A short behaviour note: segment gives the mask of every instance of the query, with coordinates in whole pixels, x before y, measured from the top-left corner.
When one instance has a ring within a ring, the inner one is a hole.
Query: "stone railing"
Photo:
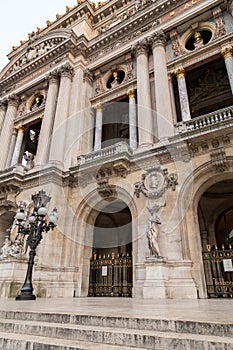
[[[120,142],[113,145],[106,147],[106,148],[95,151],[86,155],[80,156],[77,159],[78,165],[81,166],[85,164],[86,164],[98,161],[104,160],[104,161],[118,158],[124,154],[132,155],[132,151],[128,144],[124,142]]]
[[[210,127],[214,125],[218,124],[224,121],[233,120],[233,106],[230,106],[201,116],[187,121],[183,121],[176,124],[175,126],[177,130],[177,133],[180,134],[197,130],[205,129],[206,127]]]

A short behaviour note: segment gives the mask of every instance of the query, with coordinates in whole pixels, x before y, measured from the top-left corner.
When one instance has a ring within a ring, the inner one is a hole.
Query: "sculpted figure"
[[[7,258],[9,256],[10,252],[11,242],[9,238],[7,237],[6,237],[4,242],[0,250],[0,256],[3,258]]]
[[[151,226],[148,230],[147,233],[148,245],[150,253],[150,256],[161,257],[158,243],[159,224],[161,224],[161,223],[158,217],[153,217],[151,220]]]

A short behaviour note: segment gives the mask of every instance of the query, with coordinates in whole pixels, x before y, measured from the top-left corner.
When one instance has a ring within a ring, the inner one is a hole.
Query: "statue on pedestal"
[[[161,224],[161,222],[157,215],[155,215],[150,219],[151,225],[147,232],[148,245],[151,257],[161,257],[158,242],[159,224]]]

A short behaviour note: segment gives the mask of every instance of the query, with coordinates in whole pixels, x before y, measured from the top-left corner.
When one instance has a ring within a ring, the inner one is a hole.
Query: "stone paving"
[[[38,299],[34,301],[16,301],[13,299],[0,299],[0,309],[8,311],[21,311],[61,313],[82,314],[104,316],[119,316],[143,318],[144,317],[158,319],[181,320],[207,322],[233,323],[233,314],[232,312],[233,300],[229,299],[210,299],[188,300],[159,300],[120,298],[80,298]]]

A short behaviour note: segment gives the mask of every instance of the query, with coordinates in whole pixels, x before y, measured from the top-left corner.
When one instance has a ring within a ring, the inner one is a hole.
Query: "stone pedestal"
[[[147,257],[145,262],[146,274],[143,289],[143,297],[147,299],[172,298],[185,298],[183,299],[192,298],[197,298],[197,290],[191,275],[191,261],[169,261],[161,257]]]
[[[164,259],[159,257],[146,257],[145,265],[146,267],[146,276],[143,289],[143,297],[146,298],[158,299],[159,298],[166,298],[166,293],[165,278],[166,274],[165,271],[166,267],[166,263]]]

